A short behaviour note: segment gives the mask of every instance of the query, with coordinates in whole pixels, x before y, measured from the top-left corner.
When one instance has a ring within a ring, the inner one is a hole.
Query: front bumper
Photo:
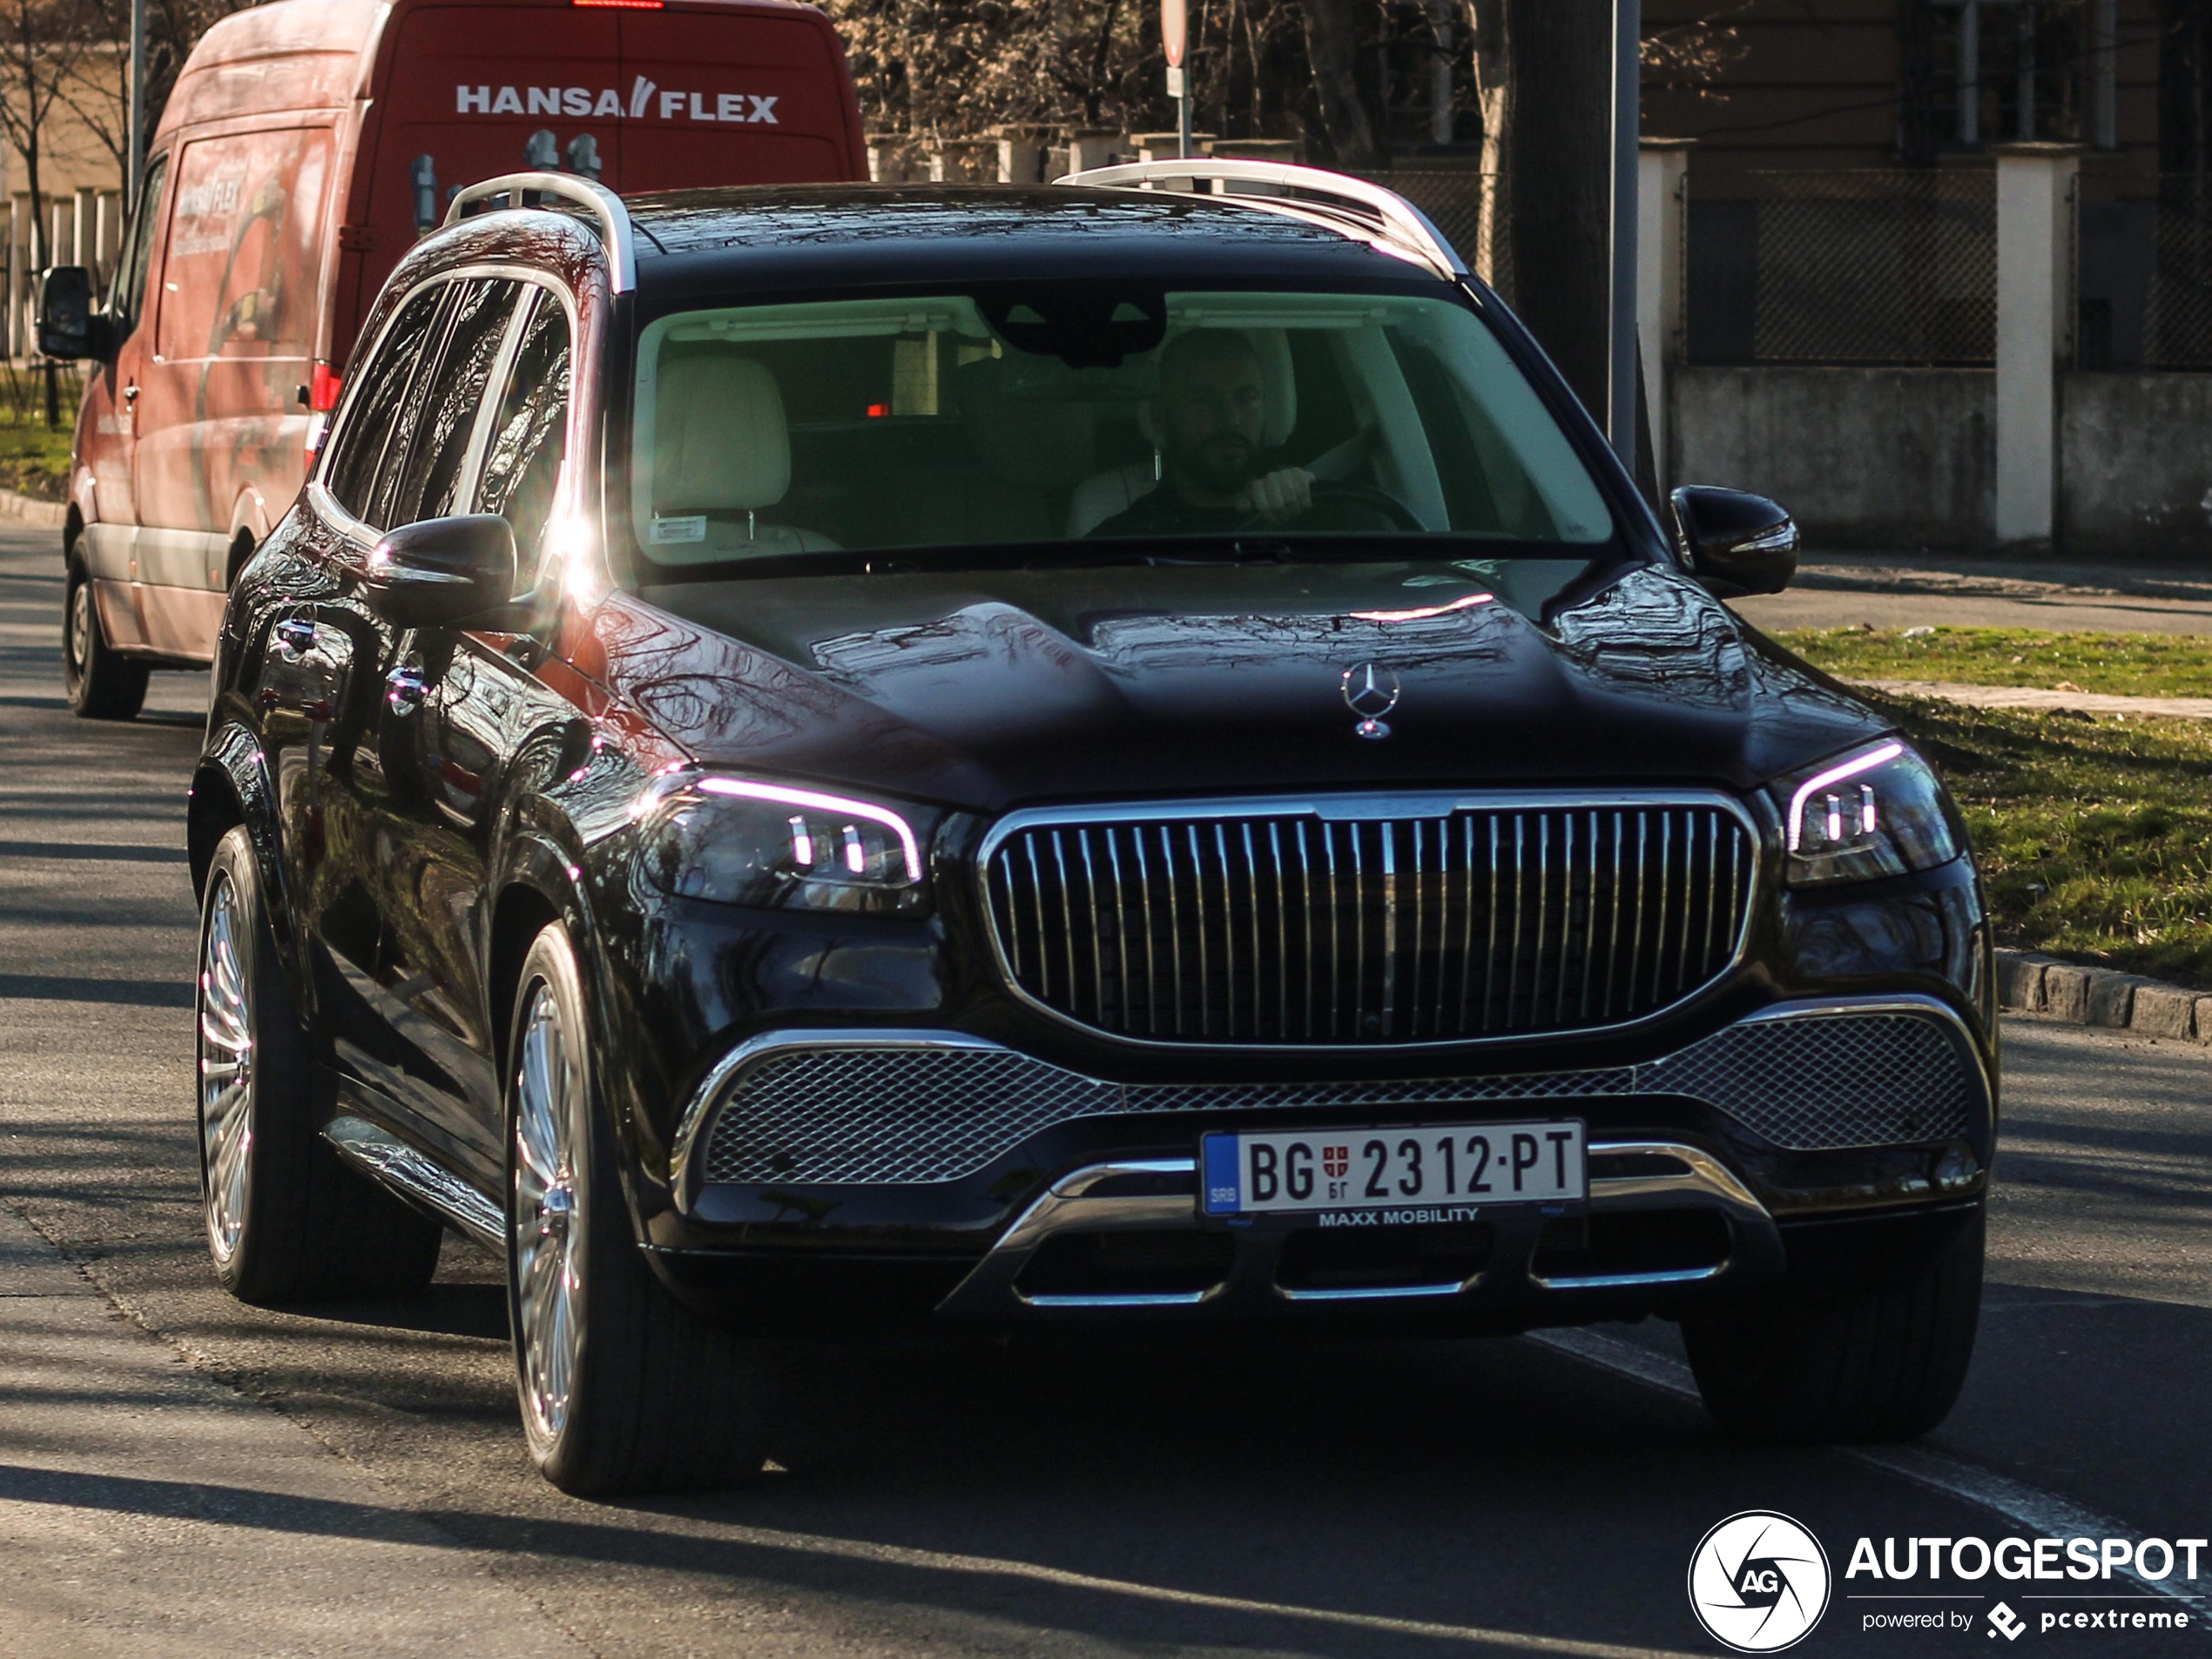
[[[1127,1083],[1092,1077],[978,1037],[943,1030],[782,1031],[741,1044],[711,1070],[682,1115],[669,1211],[651,1231],[664,1272],[704,1301],[727,1301],[766,1267],[800,1263],[824,1285],[903,1278],[907,1305],[985,1320],[1087,1317],[1117,1310],[1175,1317],[1396,1311],[1512,1325],[1646,1312],[1765,1291],[1797,1278],[1788,1238],[1812,1222],[1874,1226],[1889,1250],[1912,1218],[1979,1204],[1993,1140],[1995,1081],[1964,1019],[1932,996],[1898,995],[1780,1002],[1650,1060],[1578,1070],[1318,1083]],[[1585,1207],[1488,1206],[1474,1223],[1363,1228],[1370,1241],[1321,1240],[1312,1224],[1226,1229],[1198,1221],[1193,1153],[1206,1130],[1487,1121],[1546,1114],[1580,1116],[1588,1124],[1592,1187]],[[1855,1247],[1812,1252],[1848,1278]]]

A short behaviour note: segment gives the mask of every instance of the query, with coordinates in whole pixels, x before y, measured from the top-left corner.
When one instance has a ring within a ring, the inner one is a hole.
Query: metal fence
[[[2076,362],[2087,369],[2212,369],[2212,175],[2192,173],[2123,177],[2084,173],[2076,181],[2074,238],[2077,287]]]
[[[1511,303],[1514,298],[1509,239],[1502,234],[1494,237],[1493,246],[1485,246],[1484,232],[1487,210],[1494,192],[1496,176],[1463,168],[1404,166],[1386,172],[1363,175],[1404,196],[1426,215],[1472,268]]]
[[[1687,182],[1685,252],[1686,348],[1693,363],[1988,366],[1995,355],[1996,226],[1994,175],[1991,170],[1890,169],[1885,170],[1690,175]]]

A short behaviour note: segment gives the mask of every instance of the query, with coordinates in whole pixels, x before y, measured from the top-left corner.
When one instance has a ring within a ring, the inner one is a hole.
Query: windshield
[[[634,531],[649,583],[739,573],[744,562],[797,554],[1049,543],[1190,543],[1265,532],[1270,538],[1349,538],[1386,557],[1422,557],[1422,544],[1474,539],[1555,559],[1610,540],[1613,521],[1597,486],[1551,415],[1478,315],[1453,300],[1396,294],[1240,292],[1116,292],[1073,285],[1033,291],[691,310],[658,318],[640,337],[631,475]]]

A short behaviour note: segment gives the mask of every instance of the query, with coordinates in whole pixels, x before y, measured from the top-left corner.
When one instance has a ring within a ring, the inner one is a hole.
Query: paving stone
[[[2134,995],[2142,981],[2139,977],[2103,969],[2089,969],[2088,975],[2086,1022],[2092,1026],[2124,1029],[2129,1026]]]
[[[2006,952],[1997,954],[1996,968],[2000,1007],[2024,1011],[2042,1012],[2045,1007],[2044,977],[2051,964],[2045,959],[2020,953]]]
[[[2143,982],[2136,986],[2129,1023],[2131,1030],[2152,1036],[2188,1040],[2195,1035],[2196,993],[2155,982]]]
[[[2069,964],[2058,964],[2048,967],[2044,976],[2045,1011],[2054,1018],[2086,1024],[2089,1022],[2089,988],[2091,974],[2097,971]]]

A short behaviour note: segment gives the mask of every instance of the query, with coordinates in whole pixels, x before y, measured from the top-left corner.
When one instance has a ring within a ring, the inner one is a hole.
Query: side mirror
[[[1691,485],[1676,489],[1670,495],[1680,550],[1691,573],[1717,596],[1726,597],[1781,592],[1795,575],[1800,537],[1794,519],[1777,502],[1762,496],[1714,486]]]
[[[401,627],[448,627],[507,606],[516,576],[516,551],[509,521],[497,515],[469,515],[425,520],[390,530],[371,552],[365,572],[368,604],[388,620]]]
[[[64,361],[91,357],[105,361],[112,355],[111,324],[96,308],[92,273],[84,266],[69,266],[49,268],[43,276],[37,327],[38,348],[44,355]]]

